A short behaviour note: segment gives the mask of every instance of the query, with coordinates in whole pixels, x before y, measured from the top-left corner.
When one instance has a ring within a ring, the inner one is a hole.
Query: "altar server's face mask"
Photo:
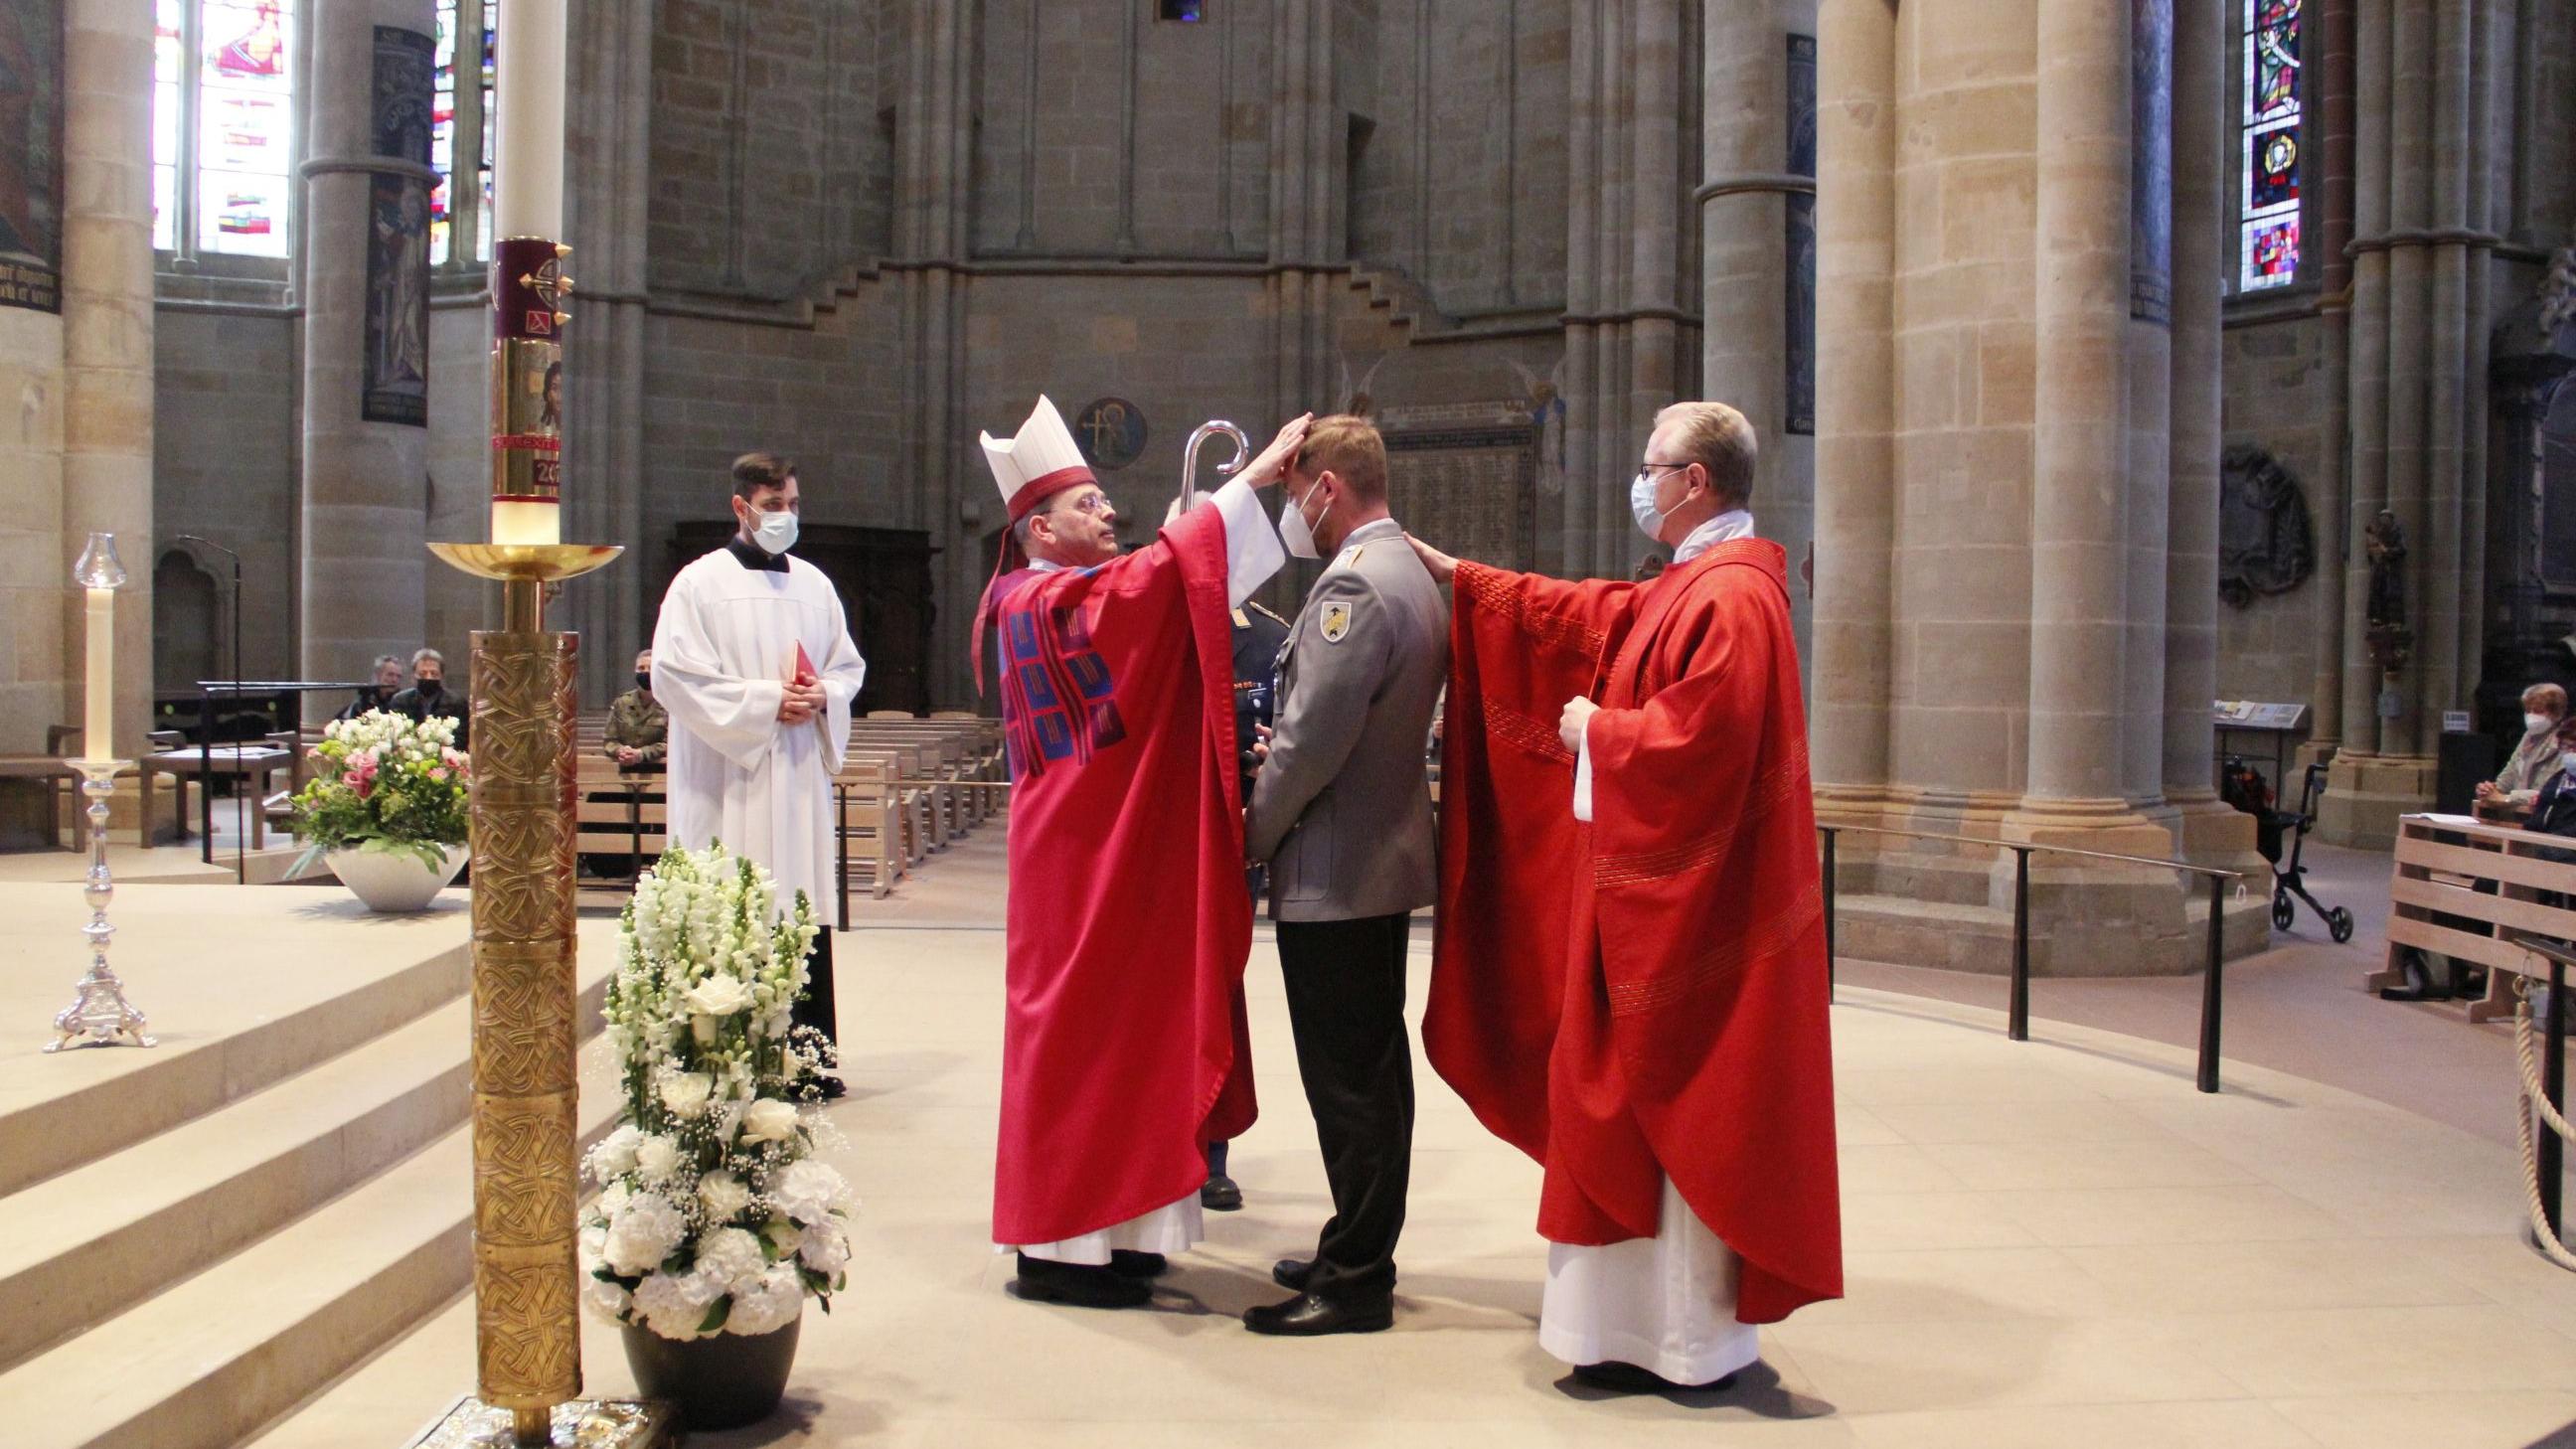
[[[1313,531],[1314,525],[1306,516],[1305,505],[1322,489],[1325,475],[1319,474],[1302,498],[1291,499],[1280,518],[1280,529],[1283,545],[1292,557],[1311,560],[1322,557]],[[1329,499],[1325,508],[1329,512]]]
[[[798,510],[801,501],[795,478],[791,475],[777,491],[763,490],[757,504],[737,495],[733,505],[743,533],[768,555],[784,555],[798,540],[800,521]]]

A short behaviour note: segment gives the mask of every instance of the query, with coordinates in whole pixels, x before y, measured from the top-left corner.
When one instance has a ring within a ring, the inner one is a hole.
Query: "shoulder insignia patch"
[[[1232,610],[1232,623],[1235,628],[1250,628],[1249,618],[1243,608],[1238,607]]]
[[[1323,604],[1319,632],[1327,643],[1339,643],[1347,636],[1352,619],[1352,612],[1349,602],[1334,601]]]

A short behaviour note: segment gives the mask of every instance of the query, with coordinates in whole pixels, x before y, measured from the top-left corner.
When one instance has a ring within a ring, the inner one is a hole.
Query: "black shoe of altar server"
[[[1022,1300],[1087,1308],[1116,1309],[1142,1306],[1151,1299],[1150,1283],[1122,1276],[1109,1266],[1081,1265],[1031,1258],[1023,1253],[1018,1256],[1017,1294]]]
[[[1246,1327],[1254,1333],[1277,1336],[1321,1336],[1334,1334],[1378,1332],[1391,1327],[1393,1319],[1392,1295],[1339,1299],[1304,1292],[1282,1304],[1252,1307],[1243,1314]]]
[[[1161,1275],[1169,1270],[1169,1260],[1164,1254],[1129,1250],[1112,1250],[1109,1269],[1123,1278],[1136,1279],[1150,1279]]]
[[[1676,1383],[1642,1367],[1618,1361],[1605,1361],[1600,1363],[1575,1367],[1574,1377],[1589,1386],[1629,1394],[1649,1394],[1675,1392],[1706,1392],[1721,1391],[1732,1386],[1737,1378],[1733,1373],[1709,1383],[1690,1385]]]
[[[1202,1187],[1200,1198],[1203,1209],[1211,1211],[1237,1211],[1243,1206],[1243,1197],[1239,1186],[1227,1175],[1220,1173],[1210,1176]]]
[[[1275,1264],[1271,1275],[1276,1283],[1295,1292],[1304,1292],[1311,1279],[1313,1268],[1312,1260],[1282,1259]]]

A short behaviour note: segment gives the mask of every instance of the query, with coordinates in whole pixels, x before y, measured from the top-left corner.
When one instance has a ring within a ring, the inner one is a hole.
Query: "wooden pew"
[[[2576,938],[2576,863],[2554,858],[2576,850],[2576,840],[2451,816],[2411,815],[2401,817],[2393,859],[2387,957],[2383,969],[2365,979],[2369,988],[2408,985],[2400,956],[2408,947],[2486,966],[2487,996],[2468,1005],[2469,1020],[2477,1023],[2514,1013],[2509,977],[2547,970],[2519,942],[2532,938],[2560,941]]]

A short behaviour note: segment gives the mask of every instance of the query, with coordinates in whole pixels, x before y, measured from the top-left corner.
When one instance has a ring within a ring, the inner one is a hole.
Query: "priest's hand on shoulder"
[[[1284,425],[1271,443],[1239,475],[1251,487],[1258,490],[1276,481],[1282,470],[1295,455],[1313,421],[1313,414],[1309,411]]]
[[[1586,697],[1578,696],[1568,701],[1562,712],[1559,731],[1561,741],[1568,750],[1579,754],[1582,748],[1585,732],[1593,715],[1598,712],[1598,706]]]
[[[1459,561],[1407,532],[1404,537],[1420,559],[1436,584],[1446,587],[1451,584]]]

